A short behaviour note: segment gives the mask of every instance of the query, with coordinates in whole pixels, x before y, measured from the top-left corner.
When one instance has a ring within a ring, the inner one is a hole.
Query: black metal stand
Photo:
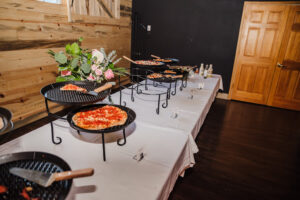
[[[57,141],[55,141],[54,130],[53,126],[53,122],[52,121],[50,122],[51,128],[51,137],[53,144],[57,145],[61,143],[62,141],[61,137],[56,136]],[[48,101],[45,97],[45,103],[47,112],[49,117],[54,117],[58,119],[61,119],[66,120],[66,118],[61,117],[50,112],[48,105]]]
[[[158,96],[157,103],[156,113],[159,114],[160,112],[160,105],[162,105],[163,108],[167,108],[168,106],[168,100],[170,99],[171,91],[171,84],[173,83],[170,83],[170,87],[167,87],[163,85],[158,85],[158,83],[154,81],[151,83],[150,84],[146,77],[146,79],[137,75],[134,76],[139,76],[134,78],[131,77],[131,80],[137,80],[137,79],[141,80],[141,79],[145,81],[145,83],[141,83],[139,82],[130,84],[132,85],[128,87],[122,86],[120,84],[120,77],[119,80],[119,88],[120,86],[119,95],[119,102],[121,106],[122,104],[126,105],[126,102],[121,100],[123,95],[122,89],[129,89],[130,91],[130,97],[132,102],[136,101],[135,100],[134,95],[134,90],[135,92],[135,93],[141,95],[139,94],[147,95],[151,96],[156,95]],[[156,94],[151,94],[149,89],[148,86],[153,84],[154,88],[155,87],[165,88],[167,90]],[[166,98],[162,100],[161,97],[162,95],[166,95]],[[175,95],[176,93],[176,88],[175,89],[175,91],[172,92],[172,95]],[[177,79],[175,82],[175,88],[176,86],[177,88]],[[161,104],[161,101],[166,101],[164,102]],[[145,92],[145,91],[149,91],[150,92]],[[144,92],[143,90],[144,88]]]
[[[98,133],[101,133],[102,137],[102,149],[103,157],[103,161],[106,161],[106,157],[105,142],[105,133],[101,132]],[[125,128],[123,129],[122,130],[123,134],[123,138],[121,138],[117,139],[117,143],[119,146],[123,146],[125,145],[127,141],[126,140]],[[77,132],[80,136],[81,135],[79,130],[77,130]],[[120,141],[123,140],[123,142]]]
[[[187,86],[188,75],[187,75],[183,77],[181,82],[180,91],[182,91],[184,87],[185,89]]]

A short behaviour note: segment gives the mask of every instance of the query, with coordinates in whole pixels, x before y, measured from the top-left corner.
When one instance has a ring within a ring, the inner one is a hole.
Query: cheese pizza
[[[66,85],[60,88],[60,90],[65,91],[77,91],[82,92],[86,92],[88,91],[84,88],[82,88],[78,86],[71,84],[66,84]]]
[[[147,76],[147,77],[151,79],[161,78],[164,76],[161,74],[157,73],[153,73]]]
[[[90,109],[85,111],[79,112],[74,115],[72,119],[76,126],[77,126],[84,129],[91,130],[99,130],[109,128],[111,127],[125,124],[126,121],[128,117],[126,112],[119,108],[118,107],[106,105],[102,107]]]

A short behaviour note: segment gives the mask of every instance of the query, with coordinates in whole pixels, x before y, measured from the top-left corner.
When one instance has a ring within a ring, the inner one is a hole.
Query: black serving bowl
[[[4,134],[5,133],[13,128],[13,122],[11,121],[12,119],[12,114],[8,109],[1,107],[0,108],[0,117],[1,117],[3,121],[3,125],[4,125],[0,130],[0,135]]]

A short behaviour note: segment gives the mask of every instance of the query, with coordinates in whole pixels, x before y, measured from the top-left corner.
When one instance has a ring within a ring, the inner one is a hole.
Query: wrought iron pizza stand
[[[122,89],[126,89],[130,90],[130,94],[126,95],[130,95],[130,98],[133,103],[135,100],[134,93],[138,94],[139,95],[153,96],[157,96],[157,104],[156,113],[159,114],[160,110],[160,105],[164,108],[168,108],[168,101],[170,98],[170,88],[164,85],[160,85],[163,91],[158,91],[148,90],[148,86],[152,86],[153,83],[149,83],[148,79],[143,76],[137,75],[130,75],[131,84],[127,87],[128,86],[123,86],[119,84],[120,89],[119,92],[120,99],[118,104],[126,106],[126,102],[121,100],[123,99],[122,98],[123,94],[126,94]],[[134,80],[139,80],[142,82],[134,82]],[[147,71],[146,73],[147,75],[151,72]],[[144,84],[141,80],[145,80]],[[162,96],[167,96],[163,99]],[[165,101],[162,103],[160,102]],[[151,73],[153,73],[152,70]]]
[[[112,105],[119,108],[127,113],[127,118],[126,122],[122,125],[114,126],[109,128],[97,130],[91,130],[82,128],[76,125],[72,119],[74,115],[78,112],[86,111],[95,108],[100,108],[109,104],[94,104],[92,105],[84,106],[80,108],[74,110],[69,113],[67,117],[67,120],[71,127],[75,129],[80,135],[80,131],[89,133],[100,134],[102,135],[102,140],[103,156],[103,160],[106,161],[105,141],[105,134],[108,133],[122,130],[123,134],[123,138],[117,140],[117,145],[122,146],[126,144],[126,139],[125,128],[129,125],[135,120],[136,116],[135,112],[129,108],[124,106],[118,105]],[[120,141],[123,139],[123,142]]]
[[[90,104],[101,101],[107,97],[109,94],[110,96],[111,89],[106,90],[101,92],[96,96],[94,96],[75,91],[61,91],[60,88],[67,84],[73,84],[86,89],[89,91],[91,91],[103,85],[103,82],[102,84],[94,82],[82,81],[70,81],[66,82],[62,82],[50,84],[46,86],[41,89],[41,94],[44,96],[45,100],[45,104],[47,113],[49,117],[53,117],[57,119],[67,120],[64,118],[53,113],[51,113],[49,108],[48,101],[54,102],[63,105],[75,105],[80,106]],[[55,137],[54,133],[53,122],[52,121],[50,122],[51,128],[51,137],[53,144],[59,144],[63,141],[62,140],[61,138],[57,136]]]

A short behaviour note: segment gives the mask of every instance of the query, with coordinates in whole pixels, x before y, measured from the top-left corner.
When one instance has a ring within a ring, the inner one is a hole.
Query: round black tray
[[[41,200],[48,199],[53,199],[62,200],[66,198],[70,190],[72,183],[72,179],[61,181],[56,181],[50,186],[46,188],[25,179],[16,176],[12,174],[10,174],[9,169],[13,167],[17,167],[51,173],[66,171],[72,170],[66,162],[60,158],[54,155],[48,153],[40,152],[21,152],[19,153],[8,154],[0,156],[0,184],[8,188],[8,192],[0,194],[0,199],[22,199],[20,194],[25,187],[31,187],[34,189],[29,193],[31,197],[37,197]]]
[[[148,79],[156,82],[167,83],[172,83],[177,81],[178,80],[182,78],[171,78],[163,77],[161,78],[148,78]]]
[[[158,62],[162,62],[166,64],[170,64],[170,65],[179,63],[179,59],[173,58],[163,58],[166,60],[172,60],[170,62],[166,62],[160,61]],[[153,59],[154,61],[156,60],[154,59]]]
[[[67,117],[67,120],[72,128],[77,129],[75,130],[91,133],[107,133],[121,130],[125,128],[134,121],[136,117],[136,113],[134,111],[127,107],[118,105],[106,104],[95,104],[93,105],[83,106],[83,107],[76,109],[70,112]],[[89,110],[93,108],[99,108],[107,105],[114,106],[119,108],[126,112],[128,117],[125,123],[125,124],[104,129],[96,130],[90,130],[86,129],[76,126],[72,119],[74,115],[78,112],[86,111]]]
[[[78,105],[89,104],[101,101],[107,97],[110,93],[111,89],[106,90],[101,92],[96,96],[91,95],[80,92],[74,91],[61,91],[60,88],[67,84],[72,84],[87,89],[88,91],[92,91],[97,88],[103,85],[105,83],[100,83],[85,81],[68,81],[66,82],[61,82],[50,84],[46,86],[41,89],[41,94],[47,99],[53,102],[60,103],[58,104],[73,105]]]
[[[148,65],[136,64],[132,64],[135,65],[136,67],[147,68],[154,68],[154,69],[163,67],[164,65],[165,67],[165,63],[163,62],[154,61],[160,63],[160,65]],[[153,60],[148,60],[151,61]]]

